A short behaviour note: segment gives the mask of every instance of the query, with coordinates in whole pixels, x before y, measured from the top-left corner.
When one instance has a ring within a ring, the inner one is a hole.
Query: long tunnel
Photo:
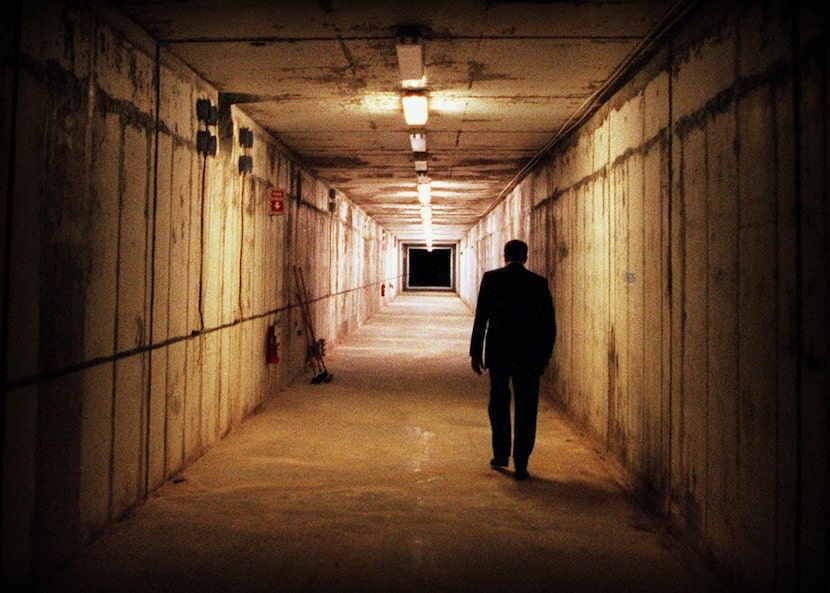
[[[216,65],[228,54],[221,28],[240,15],[252,31],[278,3],[55,2],[12,2],[2,23],[2,98],[0,102],[3,312],[0,330],[2,396],[2,584],[5,591],[712,591],[827,591],[830,514],[828,376],[828,19],[823,1],[472,2],[482,14],[567,15],[576,22],[592,8],[653,23],[650,35],[545,36],[563,24],[550,17],[525,19],[531,33],[500,24],[499,36],[544,44],[564,57],[554,67],[587,77],[582,97],[551,89],[524,98],[534,121],[561,120],[563,125],[488,134],[478,156],[453,168],[460,197],[440,202],[441,163],[494,113],[520,107],[501,93],[488,97],[495,111],[454,115],[464,128],[441,137],[439,91],[433,88],[430,171],[436,187],[429,228],[418,216],[415,185],[421,149],[401,160],[413,190],[405,209],[377,188],[397,184],[392,169],[361,169],[399,135],[409,149],[406,126],[387,131],[382,115],[348,134],[368,143],[364,152],[343,152],[340,136],[320,133],[312,140],[335,151],[307,154],[292,121],[338,120],[310,100],[298,111],[287,87],[232,93],[210,81],[211,64],[196,48],[213,34]],[[553,357],[541,380],[539,439],[527,484],[488,467],[487,381],[470,370],[469,337],[482,275],[503,265],[502,245],[517,237],[531,246],[527,267],[548,279],[559,325]],[[316,2],[306,42],[335,45],[348,62],[326,80],[297,68],[286,75],[298,89],[331,82],[352,98],[364,92],[355,75],[364,59],[395,71],[395,39],[338,29],[330,40],[320,33],[349,8],[404,26],[402,2]],[[426,69],[455,68],[452,51],[485,47],[481,34],[457,38],[434,26]],[[469,50],[459,86],[518,85],[520,79],[488,70]],[[299,47],[300,39],[274,29],[273,38],[241,37],[248,52]],[[628,43],[638,50],[605,70],[581,54]],[[502,56],[524,68],[547,63],[542,52]],[[215,16],[174,39],[175,29],[208,8]],[[284,134],[267,120],[266,96],[286,123]],[[538,142],[531,155],[512,148],[513,136]],[[250,62],[230,63],[256,84]],[[609,18],[582,21],[585,28],[614,26]],[[438,24],[444,10],[427,1]]]

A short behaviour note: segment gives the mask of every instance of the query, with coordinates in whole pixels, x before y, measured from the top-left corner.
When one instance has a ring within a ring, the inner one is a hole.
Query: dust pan
[[[314,376],[311,381],[312,384],[327,383],[333,381],[333,375],[326,371],[322,371]]]

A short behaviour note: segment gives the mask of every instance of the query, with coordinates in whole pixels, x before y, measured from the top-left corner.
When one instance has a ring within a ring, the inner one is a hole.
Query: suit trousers
[[[491,368],[487,370],[490,378],[490,398],[488,410],[492,433],[492,444],[494,457],[499,460],[507,460],[510,456],[512,439],[514,467],[518,470],[527,470],[528,460],[535,444],[540,378],[538,374],[531,372],[517,372],[508,370]],[[513,425],[513,433],[511,436],[511,397],[510,382],[512,378],[515,421]]]

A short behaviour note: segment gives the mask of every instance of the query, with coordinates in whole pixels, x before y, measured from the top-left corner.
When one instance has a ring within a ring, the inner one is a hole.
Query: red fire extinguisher
[[[276,323],[269,325],[267,335],[266,359],[268,364],[275,364],[279,363],[280,355],[280,345],[279,336],[277,330],[277,324]]]
[[[381,297],[385,297],[386,287],[384,282],[381,286]]]

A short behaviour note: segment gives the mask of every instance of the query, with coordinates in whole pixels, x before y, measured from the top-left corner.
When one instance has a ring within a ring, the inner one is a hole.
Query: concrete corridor
[[[489,469],[488,380],[471,373],[467,350],[472,313],[454,294],[403,294],[327,353],[326,362],[334,381],[311,385],[307,377],[275,395],[262,409],[93,544],[68,569],[38,589],[46,591],[161,591],[330,592],[349,591],[488,592],[492,591],[691,592],[721,590],[713,577],[683,544],[642,511],[626,493],[614,471],[546,400],[540,403],[538,439],[527,482],[515,482],[511,469],[502,473]]]

